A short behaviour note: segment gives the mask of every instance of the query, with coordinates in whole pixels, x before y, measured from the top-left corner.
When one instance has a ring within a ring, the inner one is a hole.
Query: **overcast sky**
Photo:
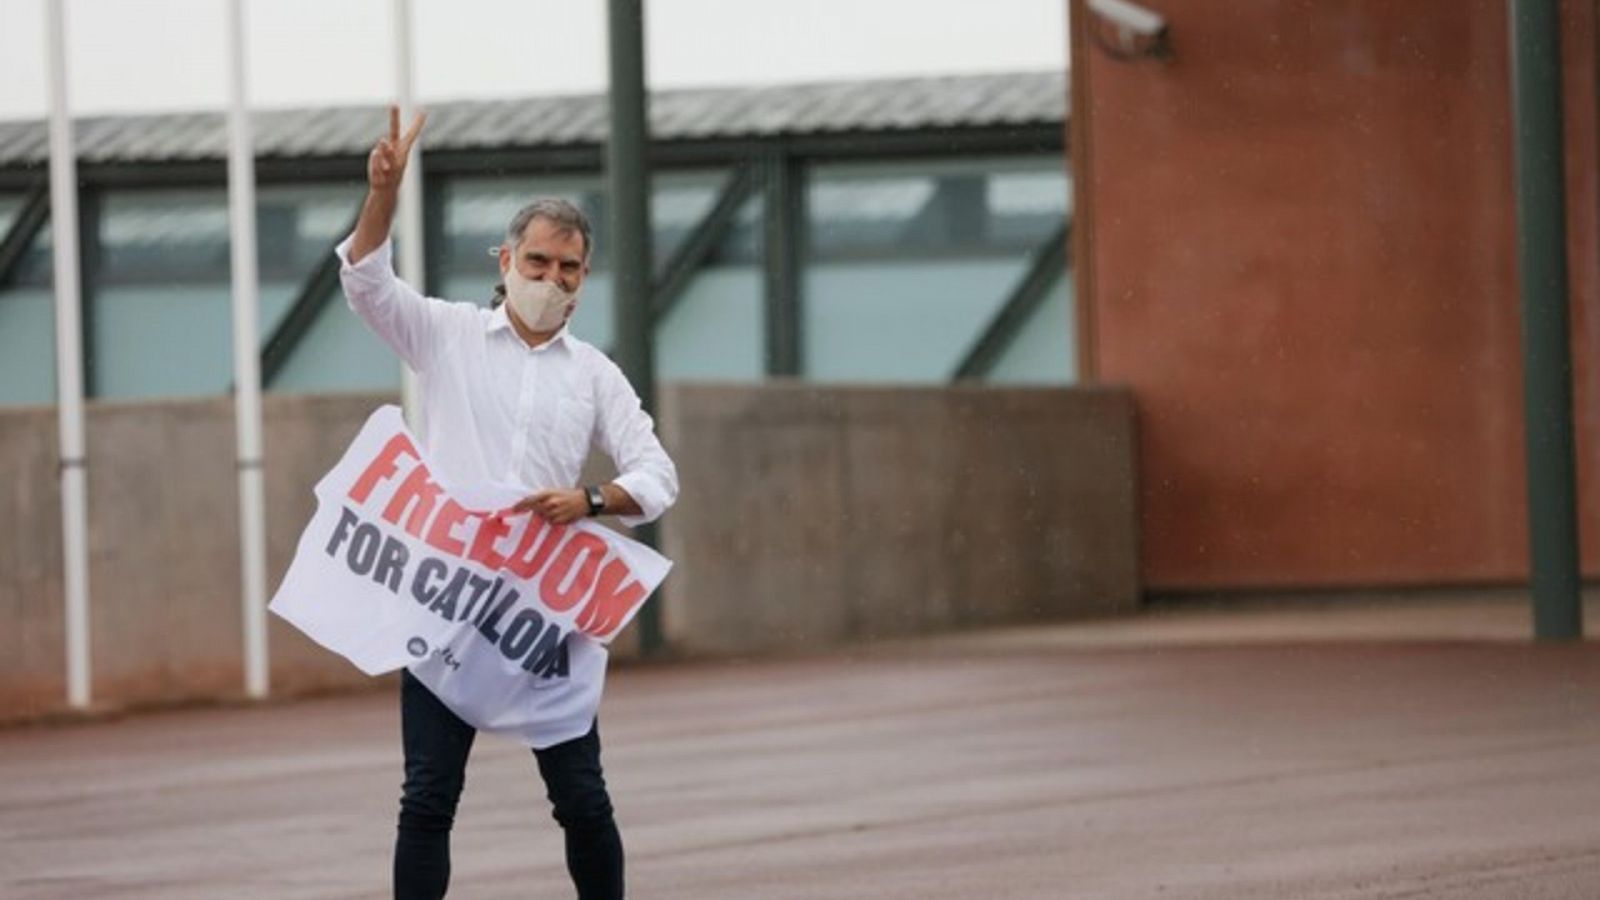
[[[905,75],[1063,69],[1066,63],[1065,0],[646,0],[648,76],[653,87],[793,82]],[[422,101],[597,91],[605,86],[605,0],[413,0],[416,88]],[[67,0],[70,101],[75,114],[221,108],[226,102],[225,0]],[[259,108],[384,102],[394,91],[392,0],[247,0],[251,103]],[[46,115],[44,0],[0,0],[0,119],[37,118]]]

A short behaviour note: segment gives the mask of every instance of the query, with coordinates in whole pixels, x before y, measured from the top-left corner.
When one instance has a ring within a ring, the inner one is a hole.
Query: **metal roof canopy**
[[[822,156],[870,156],[1061,148],[1067,112],[1067,78],[1063,72],[1020,73],[895,79],[780,86],[659,91],[651,95],[649,107],[653,155],[669,165],[748,158],[753,148],[780,144],[793,153]],[[431,106],[426,150],[431,171],[458,173],[535,168],[598,171],[608,130],[605,93],[585,95],[439,103]],[[84,179],[107,185],[221,181],[228,146],[225,114],[207,112],[83,118],[76,121],[76,145]],[[261,179],[277,181],[359,177],[371,143],[384,129],[386,106],[257,111],[252,118]],[[0,186],[29,183],[47,159],[47,130],[43,121],[0,122]]]

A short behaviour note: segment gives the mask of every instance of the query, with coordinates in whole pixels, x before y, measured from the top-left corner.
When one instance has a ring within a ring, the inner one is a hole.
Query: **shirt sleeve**
[[[614,482],[636,500],[642,515],[620,517],[624,525],[633,526],[656,520],[675,502],[679,489],[676,468],[657,437],[651,416],[643,410],[640,400],[620,369],[606,359],[599,387],[597,427],[599,447],[611,458],[619,473]]]
[[[355,264],[349,260],[349,249],[355,235],[350,235],[334,249],[340,264],[340,280],[350,308],[417,373],[427,368],[436,331],[443,301],[430,301],[395,274],[392,263],[392,243],[387,239]]]

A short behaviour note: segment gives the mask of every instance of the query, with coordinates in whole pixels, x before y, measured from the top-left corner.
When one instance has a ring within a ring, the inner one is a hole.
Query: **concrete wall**
[[[55,409],[31,409],[0,412],[0,533],[0,635],[4,635],[4,652],[0,652],[0,720],[25,716],[62,705],[66,695],[61,518],[58,471],[59,445]]]
[[[802,385],[671,387],[663,397],[663,432],[675,454],[686,489],[665,530],[664,551],[679,564],[669,582],[664,624],[671,643],[686,651],[729,652],[911,634],[955,627],[1131,611],[1137,603],[1135,491],[1132,467],[1133,407],[1130,395],[1116,390],[822,388]]]
[[[98,705],[113,707],[241,696],[243,679],[233,407],[227,400],[93,404],[87,416],[92,690]],[[24,718],[61,708],[65,693],[65,668],[60,499],[56,475],[57,429],[54,409],[0,411],[0,514],[6,524],[0,543],[0,612],[15,640],[0,660],[0,720]],[[315,501],[310,488],[341,453],[371,409],[386,398],[363,395],[307,398],[268,396],[264,406],[270,591],[282,575]],[[364,676],[273,618],[269,632],[274,690],[297,692],[359,684]]]
[[[682,387],[667,392],[661,427],[683,472],[684,496],[665,526],[666,549],[679,561],[666,595],[668,639],[684,651],[736,651],[900,634],[933,628],[1130,609],[1135,601],[1130,400],[1111,392],[953,390],[881,391]],[[220,400],[91,405],[88,415],[93,696],[102,709],[243,695],[233,405]],[[31,718],[65,708],[60,518],[54,409],[0,410],[0,611],[8,641],[0,660],[0,722]],[[281,578],[314,505],[312,488],[384,396],[267,397],[264,411],[270,591]],[[356,669],[272,617],[270,639],[274,694],[296,693],[368,683]],[[634,651],[635,637],[624,634],[614,646],[623,657]]]
[[[1152,590],[1496,584],[1526,580],[1527,552],[1506,4],[1500,0],[1140,0],[1169,18],[1175,54],[1169,63],[1119,61],[1087,43],[1087,26],[1074,29],[1074,120],[1079,290],[1095,377],[1130,386],[1139,399],[1143,580]],[[1570,241],[1583,555],[1587,572],[1600,573],[1600,364],[1600,243],[1597,239],[1595,4],[1562,3]],[[1075,23],[1085,19],[1083,0],[1072,0]]]

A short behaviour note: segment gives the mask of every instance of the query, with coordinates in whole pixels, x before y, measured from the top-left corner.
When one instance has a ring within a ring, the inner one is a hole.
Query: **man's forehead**
[[[583,237],[577,229],[542,219],[536,218],[530,222],[524,231],[522,240],[519,245],[519,250],[525,252],[537,249],[551,254],[564,252],[581,255],[583,247]]]

